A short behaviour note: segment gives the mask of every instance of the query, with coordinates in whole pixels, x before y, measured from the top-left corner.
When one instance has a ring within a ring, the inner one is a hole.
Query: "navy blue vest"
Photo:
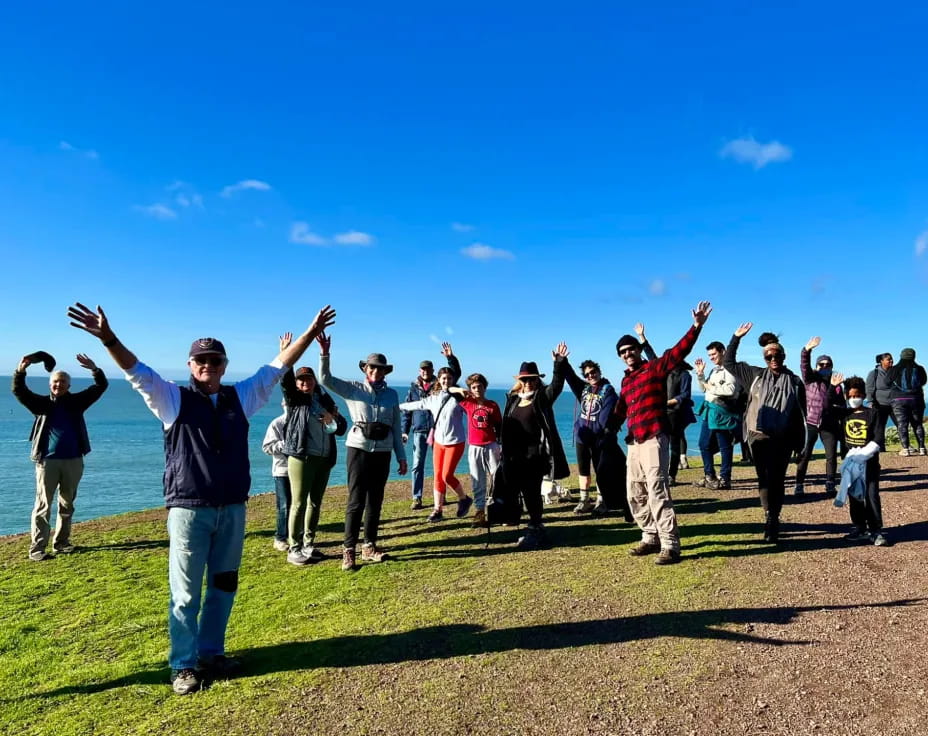
[[[210,397],[199,390],[191,379],[190,387],[180,387],[181,404],[178,418],[165,433],[165,461],[164,484],[165,503],[167,507],[189,507],[217,506],[246,502],[250,488],[250,472],[248,438],[249,425],[234,387],[230,386],[220,387],[215,408]]]

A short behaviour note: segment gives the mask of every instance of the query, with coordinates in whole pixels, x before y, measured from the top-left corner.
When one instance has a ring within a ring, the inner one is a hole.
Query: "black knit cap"
[[[640,349],[641,345],[635,336],[628,334],[624,334],[618,341],[616,345],[616,351],[618,355],[623,347],[630,346]]]

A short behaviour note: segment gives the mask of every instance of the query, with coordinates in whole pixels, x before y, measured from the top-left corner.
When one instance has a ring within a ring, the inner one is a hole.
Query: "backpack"
[[[922,388],[923,384],[916,368],[915,365],[907,365],[898,373],[895,385],[899,390],[907,394],[917,393]]]

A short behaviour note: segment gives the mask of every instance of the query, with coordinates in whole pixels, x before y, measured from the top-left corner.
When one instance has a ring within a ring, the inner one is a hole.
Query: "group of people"
[[[222,341],[208,337],[193,341],[188,354],[189,385],[169,383],[138,359],[116,335],[103,309],[77,303],[67,311],[71,324],[97,338],[163,426],[165,442],[164,490],[169,540],[169,661],[174,692],[183,695],[198,690],[206,680],[231,675],[238,663],[225,656],[225,633],[236,592],[244,540],[245,506],[251,484],[248,449],[248,420],[267,402],[277,381],[282,382],[284,414],[270,424],[262,446],[273,458],[278,517],[273,544],[295,565],[309,565],[323,558],[316,541],[321,504],[336,456],[336,436],[345,435],[348,492],[341,569],[355,570],[359,540],[362,562],[379,563],[386,555],[378,540],[381,510],[393,456],[401,475],[407,474],[406,444],[413,443],[412,508],[424,509],[424,468],[429,445],[433,449],[434,491],[429,523],[442,522],[448,487],[457,495],[457,517],[465,517],[474,506],[474,525],[517,523],[524,508],[529,520],[516,546],[533,550],[550,542],[543,523],[542,482],[563,480],[571,473],[552,409],[566,382],[579,403],[573,429],[581,493],[576,513],[620,511],[641,529],[641,540],[628,551],[634,556],[654,555],[658,565],[680,561],[680,537],[670,489],[683,450],[681,435],[694,416],[688,356],[712,310],[707,301],[692,309],[692,324],[677,343],[658,356],[645,338],[642,324],[618,340],[615,351],[626,367],[617,391],[594,360],[584,360],[575,373],[564,341],[555,346],[550,384],[533,360],[522,362],[502,408],[486,396],[487,378],[472,372],[458,388],[462,368],[449,343],[441,346],[448,365],[435,373],[432,361],[424,361],[403,402],[385,380],[394,368],[381,352],[358,361],[361,380],[337,379],[330,370],[334,309],[324,306],[300,336],[282,335],[277,356],[246,379],[229,386],[221,382],[229,361]],[[763,366],[737,360],[740,341],[753,328],[750,322],[738,326],[727,346],[715,340],[706,347],[712,370],[699,358],[692,369],[705,395],[699,444],[704,472],[699,484],[710,489],[730,489],[734,444],[743,442],[754,464],[765,519],[764,540],[777,543],[789,459],[797,453],[796,493],[802,493],[812,449],[820,436],[826,449],[826,491],[848,501],[854,529],[848,538],[886,545],[879,498],[879,457],[888,416],[898,423],[904,454],[911,454],[906,427],[914,426],[919,453],[926,454],[923,429],[925,372],[907,347],[896,364],[885,354],[867,380],[837,374],[827,354],[811,360],[820,338],[812,338],[802,350],[799,377],[785,366],[785,350],[772,332],[760,335]],[[71,552],[70,521],[83,459],[90,448],[82,413],[106,390],[107,379],[88,356],[78,355],[79,364],[93,372],[94,386],[71,395],[68,374],[52,373],[49,397],[34,394],[25,385],[25,370],[41,356],[24,356],[13,376],[13,393],[36,417],[32,435],[37,484],[29,557],[44,560],[50,535],[49,508],[57,487],[60,511],[52,548],[59,553]],[[319,369],[293,368],[314,340],[320,347]],[[454,475],[467,444],[472,496]],[[838,444],[846,451],[840,490],[836,490]],[[345,399],[349,417],[343,417],[328,391]],[[627,457],[618,441],[624,424]],[[592,501],[594,473],[598,499]],[[722,456],[718,475],[714,454]]]

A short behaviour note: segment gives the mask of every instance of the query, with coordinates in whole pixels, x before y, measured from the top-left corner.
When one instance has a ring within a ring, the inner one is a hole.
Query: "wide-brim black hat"
[[[531,361],[521,363],[519,373],[512,377],[519,379],[530,377],[544,378],[545,374],[538,373],[538,368],[536,362]]]

